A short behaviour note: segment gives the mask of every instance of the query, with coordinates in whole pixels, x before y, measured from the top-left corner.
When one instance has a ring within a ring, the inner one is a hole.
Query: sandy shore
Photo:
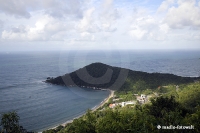
[[[98,105],[96,107],[92,108],[92,111],[96,111],[97,109],[101,107],[106,103],[110,100],[109,99],[113,97],[114,95],[114,91],[112,90],[108,90],[110,91],[110,95],[105,99],[103,100],[105,101],[103,101]]]
[[[101,107],[106,103],[110,100],[109,99],[113,97],[114,95],[114,91],[112,90],[108,90],[110,91],[110,95],[105,99],[98,105],[93,108],[92,107],[92,112],[96,111],[97,109]],[[51,129],[55,129],[60,125],[64,126],[69,123],[72,123],[74,119],[75,119],[79,118],[85,114],[85,113],[81,115],[72,119],[73,120],[69,120],[52,128],[47,129],[47,130]]]

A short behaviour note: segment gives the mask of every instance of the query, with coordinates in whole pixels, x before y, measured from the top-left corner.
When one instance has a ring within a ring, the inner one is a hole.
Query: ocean
[[[0,114],[11,111],[17,111],[20,117],[20,124],[29,131],[41,131],[50,128],[79,116],[85,113],[87,109],[91,109],[102,102],[109,95],[109,91],[102,91],[83,88],[73,88],[48,84],[44,82],[47,77],[56,77],[74,71],[91,63],[97,62],[101,62],[109,65],[116,66],[138,71],[142,71],[151,73],[155,72],[164,73],[170,73],[181,76],[188,77],[195,77],[200,76],[200,51],[157,51],[130,51],[132,50],[110,51],[63,51],[41,52],[12,52],[8,53],[0,52]]]

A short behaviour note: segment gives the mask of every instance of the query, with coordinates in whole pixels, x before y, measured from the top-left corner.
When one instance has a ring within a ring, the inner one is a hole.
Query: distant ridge
[[[111,66],[101,63],[97,62],[99,63],[94,63],[90,64],[71,73],[65,74],[65,75],[54,78],[52,78],[48,77],[46,81],[48,83],[59,85],[68,86],[74,86],[92,88],[98,89],[100,88],[116,90],[116,89],[123,90],[129,90],[130,87],[131,89],[131,84],[133,84],[141,81],[145,83],[147,88],[152,89],[154,89],[158,87],[158,86],[162,86],[170,84],[178,85],[180,84],[193,82],[197,80],[200,80],[200,77],[185,77],[177,76],[173,74],[152,73],[143,72],[139,71],[135,71],[123,68]],[[118,85],[117,82],[120,82],[118,81],[123,81],[123,85],[118,88],[117,89]],[[127,74],[125,73],[128,72]]]

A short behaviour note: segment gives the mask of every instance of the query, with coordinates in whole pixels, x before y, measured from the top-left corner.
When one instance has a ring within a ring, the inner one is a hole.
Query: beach
[[[110,95],[106,98],[98,105],[92,108],[92,112],[96,111],[97,109],[101,107],[106,103],[110,100],[109,99],[113,97],[114,95],[114,91],[109,89],[110,93]],[[67,125],[65,124],[72,123],[74,119],[77,119],[84,115],[85,113],[81,115],[74,118],[63,123],[53,127],[53,128],[46,129],[48,130],[52,129],[56,129],[57,127],[61,125],[61,126],[65,126]]]
[[[101,107],[106,103],[110,100],[109,99],[113,97],[114,95],[114,91],[112,90],[108,90],[110,91],[110,95],[105,99],[98,105],[93,108],[92,107],[92,111],[96,111],[97,109]]]

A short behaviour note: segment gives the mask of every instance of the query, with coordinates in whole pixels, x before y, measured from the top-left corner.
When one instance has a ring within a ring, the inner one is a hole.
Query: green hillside
[[[185,83],[190,83],[194,82],[194,80],[200,79],[200,77],[196,78],[186,77],[182,77],[171,74],[151,73],[136,71],[126,69],[117,67],[110,66],[102,63],[93,63],[73,72],[65,75],[54,78],[47,78],[46,82],[59,85],[73,86],[77,86],[82,87],[80,86],[90,87],[103,88],[107,89],[108,88],[114,90],[128,91],[129,90],[143,89],[155,89],[159,86],[163,86],[171,84],[177,85]],[[119,85],[118,82],[123,82],[122,86]]]
[[[88,110],[85,115],[79,118],[74,120],[73,122],[68,124],[64,127],[60,126],[56,129],[47,130],[43,133],[105,133],[160,133],[158,132],[166,133],[170,132],[177,133],[181,132],[184,133],[195,133],[200,132],[200,105],[199,107],[200,101],[200,82],[195,82],[197,83],[182,84],[179,86],[179,90],[175,91],[174,90],[175,87],[171,85],[163,87],[162,89],[162,93],[160,89],[160,94],[163,94],[163,96],[156,97],[152,99],[150,103],[141,105],[137,104],[133,107],[129,106],[121,107],[121,108],[98,110],[94,112]],[[174,128],[169,126],[171,125],[180,129],[165,129],[168,128]],[[170,95],[175,93],[176,93],[176,96],[172,96]],[[158,129],[159,125],[161,129]],[[188,129],[182,129],[186,127]]]

